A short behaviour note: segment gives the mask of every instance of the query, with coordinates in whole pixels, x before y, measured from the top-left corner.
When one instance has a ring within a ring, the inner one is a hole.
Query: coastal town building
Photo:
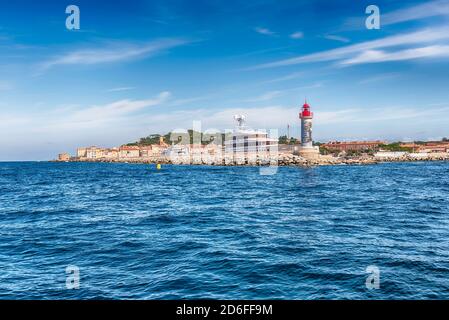
[[[222,162],[223,158],[223,146],[211,143],[205,145],[199,144],[183,144],[179,143],[173,145],[166,149],[164,154],[166,158],[171,160],[174,163],[180,163],[184,164],[188,163],[199,164],[217,164]]]
[[[62,153],[58,155],[58,161],[69,161],[71,157],[70,154],[66,153]]]
[[[221,162],[223,158],[224,149],[223,145],[219,145],[214,143],[208,143],[210,144],[202,145],[202,152],[201,150],[202,155],[202,159],[205,159],[207,163],[213,162],[214,163],[221,163]]]
[[[407,155],[408,153],[409,152],[399,151],[379,151],[375,153],[374,156],[377,159],[398,159],[403,157]]]
[[[122,159],[128,159],[139,158],[140,156],[140,147],[138,146],[121,146],[119,149],[119,158]]]
[[[159,146],[161,148],[166,148],[170,146],[164,141],[164,137],[162,136],[160,136],[159,139],[159,145],[152,145],[155,146]]]
[[[169,146],[167,144],[163,145],[157,145],[153,144],[152,146],[151,144],[152,156],[155,157],[159,157],[163,155],[166,150],[167,150]]]
[[[76,152],[76,159],[83,161],[84,160],[90,161],[92,160],[119,161],[140,160],[138,159],[153,161],[162,158],[164,151],[169,147],[164,141],[162,136],[157,144],[140,146],[136,145],[127,145],[111,148],[100,148],[95,146],[78,148]]]
[[[139,154],[141,158],[152,158],[153,156],[153,149],[151,145],[147,145],[149,146],[140,146],[139,149]]]
[[[86,147],[78,148],[76,153],[76,157],[79,159],[117,159],[118,157],[118,148],[101,148],[94,146],[90,146],[92,147]]]
[[[119,155],[119,149],[117,148],[107,148],[102,150],[102,157],[105,159],[111,160],[118,159]]]
[[[77,148],[76,157],[79,158],[86,158],[87,156],[87,148],[82,147],[84,148]]]
[[[176,162],[184,162],[189,160],[190,158],[191,150],[190,145],[185,144],[176,144],[171,146],[165,150],[164,155]]]
[[[99,148],[95,146],[90,146],[92,147],[83,148],[79,148],[77,152],[78,156],[82,158],[83,157],[90,159],[98,159],[102,158],[104,153],[104,149],[103,148]]]
[[[146,159],[152,160],[156,160],[164,156],[164,154],[169,147],[169,145],[164,141],[164,137],[160,136],[159,139],[159,144],[155,144],[149,145],[139,146],[140,153],[140,157]]]
[[[404,148],[408,148],[418,153],[445,153],[449,152],[449,142],[441,141],[442,142],[436,141],[438,142],[431,142],[421,143],[419,144],[414,142],[410,143],[401,143],[400,146]]]
[[[320,145],[330,151],[338,152],[359,151],[367,151],[371,150],[373,151],[377,151],[381,145],[386,144],[386,141],[349,141],[345,142],[337,141],[332,141],[325,144]]]

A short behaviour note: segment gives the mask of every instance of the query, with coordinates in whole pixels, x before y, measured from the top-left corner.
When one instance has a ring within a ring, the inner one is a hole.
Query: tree
[[[393,142],[395,143],[387,144],[383,144],[379,145],[379,148],[385,150],[395,152],[412,152],[412,148],[406,147],[402,147],[400,144],[400,142]]]
[[[286,135],[284,135],[279,137],[278,142],[280,144],[297,144],[298,142],[298,140],[297,139],[292,137],[289,140]]]
[[[177,143],[181,141],[181,137],[187,134],[189,137],[186,142],[193,144],[193,139],[194,131],[190,129],[183,133],[170,132],[164,135],[156,134],[152,134],[146,137],[140,138],[139,141],[134,142],[126,144],[128,146],[146,146],[155,144],[159,144],[160,137],[164,137],[164,143],[171,144],[172,142]],[[215,137],[211,136],[205,137],[204,133],[199,132],[195,132],[195,134],[199,134],[201,137],[201,144],[204,145],[211,143]],[[222,143],[224,143],[227,134],[221,133]],[[173,142],[172,139],[176,139]],[[227,138],[230,139],[229,135]]]
[[[321,145],[319,145],[319,150],[320,154],[325,155],[327,155],[332,154],[330,150],[325,147]]]
[[[281,144],[288,144],[287,137],[286,135],[283,135],[279,137],[278,143]]]

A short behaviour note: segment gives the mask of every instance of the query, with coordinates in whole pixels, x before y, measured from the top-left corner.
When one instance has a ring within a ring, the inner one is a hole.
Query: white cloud
[[[439,124],[423,134],[441,134],[449,117],[449,105],[444,107],[427,109],[396,106],[369,109],[356,107],[330,111],[314,109],[315,135],[317,139],[324,139],[328,137],[338,138],[342,137],[341,132],[356,139],[394,136],[402,136],[406,133],[411,136],[417,137],[421,131],[423,119],[429,119],[424,116],[430,112],[436,116],[430,122]],[[142,119],[153,131],[166,132],[176,128],[191,129],[193,120],[201,121],[203,130],[214,128],[222,130],[234,128],[233,114],[245,114],[248,126],[257,129],[276,129],[283,130],[288,123],[299,131],[298,106],[291,107],[279,105],[267,105],[258,107],[246,108],[233,107],[220,110],[212,109],[198,109],[191,111],[176,111],[169,113],[157,115]]]
[[[409,21],[415,21],[428,18],[443,17],[449,17],[449,2],[446,0],[437,0],[435,1],[429,1],[405,8],[398,9],[393,11],[387,12],[382,11],[383,7],[380,7],[381,13],[381,27]],[[366,16],[360,15],[360,16],[348,18],[345,23],[345,27],[342,29],[351,29],[349,30],[365,28],[365,22]]]
[[[175,111],[168,113],[160,114],[140,119],[144,123],[148,124],[152,131],[159,132],[167,132],[177,128],[192,129],[192,121],[201,121],[202,126],[202,130],[213,129],[225,130],[234,128],[235,123],[232,117],[236,114],[244,114],[247,118],[247,123],[249,127],[261,129],[279,128],[283,128],[287,122],[297,118],[298,107],[285,107],[278,105],[267,105],[252,108],[242,107],[230,107],[221,109],[213,108],[215,109],[204,108],[186,111]]]
[[[306,90],[315,89],[324,87],[324,83],[322,82],[316,82],[310,85],[308,85],[297,87],[295,87],[290,89],[284,90],[287,91],[291,91]]]
[[[135,89],[135,87],[118,87],[116,88],[112,88],[105,91],[109,92],[114,92],[127,91]]]
[[[433,115],[444,115],[445,117],[449,116],[449,107],[433,108],[432,109],[395,106],[388,107],[382,107],[370,109],[358,108],[354,108],[331,112],[321,112],[319,111],[315,112],[317,121],[321,124],[331,124],[339,123],[348,124],[348,121],[352,122],[380,124],[384,121],[392,121],[408,119],[419,119],[424,118],[429,114],[429,110]],[[381,130],[380,126],[378,130]]]
[[[295,32],[290,35],[290,38],[295,39],[300,39],[304,37],[304,33],[299,31],[297,32]]]
[[[250,69],[256,69],[277,67],[286,66],[304,63],[341,60],[349,59],[362,53],[370,50],[374,50],[384,48],[424,43],[429,43],[441,40],[449,39],[449,26],[439,28],[427,29],[411,33],[397,35],[347,46],[342,47],[335,49],[324,51],[292,58],[259,65]]]
[[[259,102],[268,101],[273,99],[281,95],[282,92],[280,91],[269,91],[257,97],[244,100],[246,102]]]
[[[382,25],[388,25],[403,22],[438,16],[449,16],[449,2],[446,0],[439,0],[437,1],[432,1],[407,8],[401,9],[387,13],[381,15],[381,20]]]
[[[337,41],[345,43],[349,43],[350,41],[351,40],[347,38],[342,36],[334,35],[325,35],[323,36],[325,39]]]
[[[280,77],[265,81],[262,83],[272,83],[285,81],[295,79],[300,77],[304,74],[301,72],[293,72],[295,73],[291,73],[284,76]]]
[[[90,48],[71,51],[59,56],[57,56],[41,64],[39,69],[44,70],[60,65],[89,65],[116,62],[142,58],[157,54],[168,49],[186,44],[188,41],[180,39],[162,39],[143,44],[121,43],[112,43],[100,48]]]
[[[152,131],[148,123],[144,121],[147,108],[163,105],[167,102],[170,96],[169,92],[162,92],[153,98],[144,100],[123,100],[104,105],[96,105],[83,109],[74,106],[32,114],[26,113],[19,113],[13,114],[9,112],[5,114],[0,113],[0,160],[47,160],[55,156],[60,152],[67,151],[73,153],[77,147],[85,145],[95,145],[114,146],[132,141]]]
[[[392,52],[387,52],[379,50],[368,50],[361,53],[355,57],[345,60],[340,62],[341,65],[352,65],[366,63],[375,63],[393,61],[413,60],[414,59],[436,57],[449,57],[449,45],[435,45],[433,46],[429,46],[409,49]]]
[[[260,34],[267,35],[271,36],[276,34],[276,33],[267,28],[257,27],[253,29],[255,30],[255,31]]]
[[[147,108],[161,105],[167,101],[171,95],[169,92],[162,92],[153,98],[144,100],[133,100],[127,99],[114,102],[104,105],[94,105],[87,108],[81,109],[77,106],[64,106],[59,109],[42,113],[30,115],[26,114],[10,115],[12,114],[0,115],[0,129],[18,130],[22,132],[23,128],[17,127],[17,123],[24,124],[31,124],[28,130],[39,132],[51,132],[61,130],[73,130],[81,132],[82,130],[89,129],[97,130],[106,124],[120,121],[127,122],[126,119],[133,116],[134,114]]]
[[[400,75],[400,73],[396,73],[392,72],[393,73],[388,73],[377,75],[370,76],[363,80],[359,81],[359,84],[366,84],[381,81],[383,81],[399,77]]]
[[[188,98],[183,98],[169,101],[167,105],[172,107],[177,106],[182,106],[191,104],[195,102],[206,100],[211,98],[213,96],[209,95],[202,95],[204,96],[199,96]]]
[[[157,97],[145,100],[129,100],[129,99],[117,101],[106,105],[94,106],[75,112],[69,117],[67,117],[67,121],[76,123],[83,122],[89,123],[93,122],[114,120],[118,117],[139,111],[145,108],[159,105],[166,101],[170,96],[170,92],[161,92]]]

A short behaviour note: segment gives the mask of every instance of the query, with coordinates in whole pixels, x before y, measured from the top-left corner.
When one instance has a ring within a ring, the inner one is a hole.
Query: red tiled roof
[[[138,146],[122,146],[121,145],[120,150],[140,150]]]
[[[342,141],[344,142],[337,141],[333,141],[325,144],[324,145],[332,146],[337,145],[374,145],[383,144],[386,142],[380,141],[347,141],[349,142]]]

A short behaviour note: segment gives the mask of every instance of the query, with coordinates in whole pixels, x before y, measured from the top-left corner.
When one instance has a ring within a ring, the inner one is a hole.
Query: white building
[[[278,155],[278,140],[268,137],[267,131],[259,130],[255,130],[245,127],[245,117],[241,115],[237,115],[233,118],[239,123],[231,134],[226,135],[225,142],[225,159],[226,163],[246,164],[253,163],[257,161],[267,162],[272,161],[277,161]]]
[[[408,152],[388,151],[379,151],[374,154],[374,157],[378,159],[397,159],[402,158],[409,154]]]

